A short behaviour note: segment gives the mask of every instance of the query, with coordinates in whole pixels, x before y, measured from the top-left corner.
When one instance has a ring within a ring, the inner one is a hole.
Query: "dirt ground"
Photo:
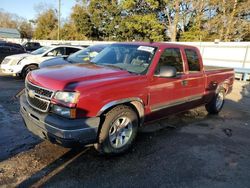
[[[19,114],[19,103],[13,96],[25,85],[23,80],[9,76],[4,76],[0,74],[0,131],[1,135],[0,142],[0,187],[106,187],[209,187],[224,187],[228,188],[243,187],[250,187],[250,104],[250,84],[236,81],[233,92],[227,98],[224,108],[220,114],[215,116],[208,115],[203,107],[198,108],[175,116],[171,116],[141,129],[133,147],[128,153],[118,157],[109,158],[99,155],[92,146],[73,149],[66,149],[37,138],[26,130]]]

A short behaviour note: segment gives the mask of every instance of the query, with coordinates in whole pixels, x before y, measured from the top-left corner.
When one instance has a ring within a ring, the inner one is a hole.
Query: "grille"
[[[49,105],[49,101],[45,101],[41,100],[40,99],[35,97],[36,98],[32,98],[28,95],[27,97],[30,104],[31,105],[36,109],[44,112],[48,110]]]
[[[36,109],[42,112],[47,112],[49,108],[50,102],[51,97],[52,99],[53,91],[48,90],[44,88],[42,88],[38,86],[36,86],[28,82],[26,82],[26,92],[27,100],[30,105],[31,106]]]
[[[32,90],[36,92],[34,93],[44,96],[46,98],[51,98],[53,93],[53,91],[51,91],[38,87],[33,85],[29,83],[27,83],[26,86],[28,90]]]

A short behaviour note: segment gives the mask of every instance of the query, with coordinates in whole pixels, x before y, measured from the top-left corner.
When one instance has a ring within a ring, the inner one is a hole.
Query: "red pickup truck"
[[[234,79],[233,69],[226,69],[211,67],[204,67],[199,50],[195,47],[175,44],[161,43],[131,42],[133,43],[115,43],[106,48],[90,62],[86,64],[69,65],[50,67],[33,71],[26,76],[25,87],[25,92],[20,99],[20,110],[26,126],[29,130],[40,137],[62,145],[68,147],[80,144],[95,144],[96,149],[105,154],[116,154],[126,151],[134,141],[139,127],[152,121],[174,113],[178,113],[204,104],[209,113],[216,114],[223,108],[225,95],[231,92]]]

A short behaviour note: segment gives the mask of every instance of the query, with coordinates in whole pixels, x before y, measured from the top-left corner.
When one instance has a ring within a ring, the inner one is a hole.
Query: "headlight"
[[[20,60],[18,59],[13,59],[15,60],[11,60],[9,64],[12,66],[13,65],[17,65]]]
[[[19,65],[24,58],[24,57],[20,59],[14,59],[9,61],[10,63],[10,65]]]
[[[53,105],[52,108],[52,112],[54,112],[54,113],[64,117],[71,118],[76,118],[76,109],[74,108],[69,108],[56,105]]]
[[[60,92],[56,92],[55,96],[53,97],[60,102],[67,103],[71,103],[76,104],[79,96],[79,93],[77,92],[67,92],[59,91]]]

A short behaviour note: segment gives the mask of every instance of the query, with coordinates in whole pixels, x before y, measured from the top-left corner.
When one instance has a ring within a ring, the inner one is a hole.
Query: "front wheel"
[[[38,68],[36,65],[30,65],[26,67],[22,70],[21,76],[22,78],[26,78],[26,77],[29,72]]]
[[[221,110],[224,104],[225,98],[225,91],[224,89],[220,89],[218,93],[216,93],[212,100],[205,106],[207,111],[211,114],[218,114]]]
[[[113,155],[122,153],[128,150],[132,144],[135,139],[137,133],[138,125],[138,117],[136,113],[131,107],[123,105],[119,105],[121,106],[117,106],[111,110],[106,114],[105,119],[100,130],[98,141],[98,142],[99,143],[95,144],[95,147],[100,153]]]

